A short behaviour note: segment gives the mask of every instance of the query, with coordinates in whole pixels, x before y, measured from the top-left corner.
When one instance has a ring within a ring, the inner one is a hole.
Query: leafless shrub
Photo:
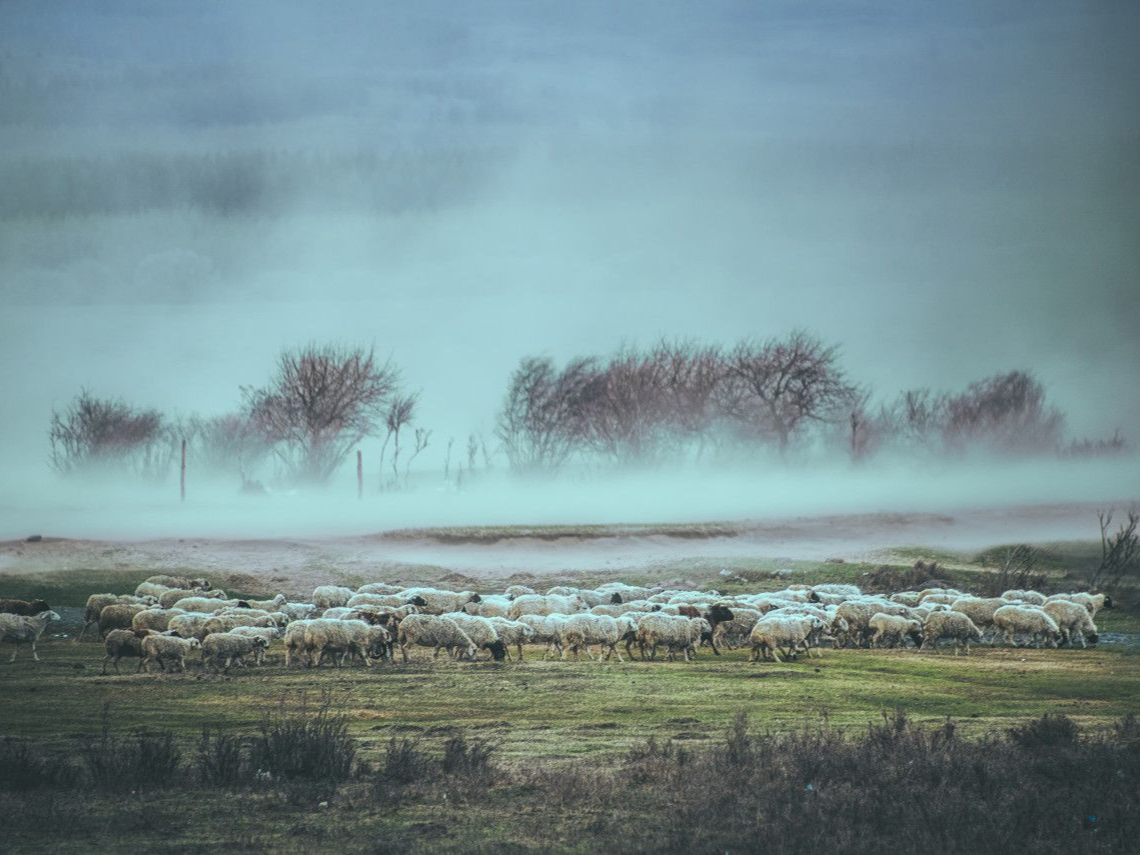
[[[152,479],[160,479],[169,473],[179,446],[179,438],[157,410],[136,409],[118,399],[99,399],[83,388],[63,412],[53,411],[49,433],[51,448],[50,463],[55,470],[64,475],[97,473],[101,471],[126,472]]]
[[[392,478],[387,482],[390,487],[396,488],[399,484],[400,435],[402,430],[411,424],[414,419],[420,393],[396,394],[387,405],[383,415],[384,425],[386,430],[385,439],[381,449],[380,464],[381,484],[385,484],[384,462],[389,442],[393,443],[392,470]]]
[[[965,392],[947,399],[943,435],[947,447],[954,448],[981,446],[1004,452],[1054,452],[1060,449],[1064,418],[1059,410],[1046,404],[1044,387],[1027,371],[1011,371],[971,384]]]
[[[561,467],[580,444],[583,436],[583,413],[585,392],[595,373],[595,362],[590,359],[573,359],[560,372],[549,358],[528,357],[523,359],[511,377],[506,398],[498,416],[496,434],[501,441],[512,470],[521,472],[554,471]]]
[[[1063,451],[1063,456],[1075,458],[1090,458],[1116,456],[1125,453],[1131,449],[1118,428],[1111,438],[1095,440],[1086,438],[1072,441]]]
[[[1128,512],[1128,523],[1122,523],[1115,534],[1109,533],[1115,510],[1098,511],[1102,549],[1102,559],[1095,568],[1091,568],[1087,575],[1088,584],[1092,590],[1116,587],[1127,576],[1135,576],[1140,569],[1140,538],[1137,534],[1137,527],[1140,522],[1140,511],[1133,509]]]
[[[1041,556],[1041,549],[1024,544],[1007,547],[996,555],[988,552],[983,558],[983,563],[990,563],[991,559],[996,557],[997,569],[981,577],[977,584],[978,593],[988,596],[998,596],[1005,591],[1013,589],[1042,590],[1046,587],[1048,580],[1047,574],[1037,569],[1038,560]]]
[[[384,415],[385,406],[398,388],[398,370],[389,363],[379,364],[372,349],[309,345],[299,349],[283,352],[279,359],[276,373],[267,388],[243,390],[250,418],[265,439],[273,445],[274,452],[292,481],[319,483],[327,481],[361,439],[376,432]]]
[[[268,459],[272,452],[272,445],[246,413],[231,413],[213,417],[192,416],[180,426],[180,432],[188,440],[188,454],[194,467],[215,475],[238,475],[243,485],[251,483],[254,474]]]

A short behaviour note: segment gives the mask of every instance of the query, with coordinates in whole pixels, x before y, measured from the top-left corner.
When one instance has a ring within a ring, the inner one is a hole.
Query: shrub
[[[48,753],[38,744],[6,736],[0,743],[0,789],[17,791],[34,789],[63,783],[72,777],[70,767],[65,759],[56,754]]]
[[[254,738],[251,750],[251,762],[254,768],[270,774],[276,779],[293,780],[297,779],[335,781],[345,780],[351,775],[356,754],[356,742],[348,733],[347,716],[332,713],[330,696],[325,694],[315,714],[309,715],[304,701],[296,713],[286,711],[283,700],[277,713],[265,715],[260,727],[260,735]]]
[[[249,771],[246,753],[239,738],[231,734],[227,734],[218,729],[212,736],[207,726],[202,732],[198,745],[198,770],[204,784],[215,786],[233,786],[248,777]]]
[[[1063,714],[1053,716],[1047,713],[1040,718],[1009,729],[1008,733],[1012,742],[1021,747],[1031,749],[1070,746],[1076,743],[1080,733],[1078,725]]]

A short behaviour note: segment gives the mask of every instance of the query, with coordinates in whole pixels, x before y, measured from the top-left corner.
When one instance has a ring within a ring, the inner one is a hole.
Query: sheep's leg
[[[404,664],[408,664],[407,642],[402,642],[404,643],[400,643],[400,648],[402,656],[402,660]]]
[[[782,661],[779,655],[779,649],[777,645],[772,645],[770,648],[766,646],[765,650],[766,652],[770,651],[776,662],[782,662]]]
[[[101,675],[106,675],[107,664],[109,659],[111,658],[110,655],[105,656],[102,664],[102,668]],[[116,673],[118,673],[117,668],[117,659],[115,665],[116,669]]]
[[[523,643],[520,640],[517,645],[518,658],[520,662],[524,661]]]
[[[36,640],[32,638],[31,645],[31,653],[32,651],[34,661],[39,661],[38,655],[36,651]]]

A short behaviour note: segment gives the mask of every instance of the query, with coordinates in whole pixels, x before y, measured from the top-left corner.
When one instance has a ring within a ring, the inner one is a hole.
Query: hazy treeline
[[[601,470],[688,464],[731,465],[761,455],[798,456],[842,454],[859,463],[885,453],[952,455],[981,450],[1006,455],[1090,456],[1122,452],[1127,446],[1118,431],[1111,439],[1066,441],[1064,412],[1048,402],[1045,389],[1030,371],[1014,370],[984,378],[959,391],[908,389],[880,400],[846,373],[837,348],[800,329],[781,338],[746,340],[726,346],[664,340],[645,350],[625,345],[607,357],[579,356],[560,366],[548,357],[524,357],[510,376],[494,429],[499,446],[488,451],[485,440],[472,433],[466,445],[470,469],[481,451],[484,465],[501,452],[513,473],[552,473],[570,464]],[[184,439],[197,471],[240,479],[248,487],[267,477],[283,483],[327,483],[366,437],[382,437],[380,464],[383,488],[407,485],[412,464],[430,445],[433,432],[417,423],[419,394],[404,391],[399,368],[362,348],[310,345],[281,353],[273,376],[264,387],[241,387],[239,402],[229,414],[176,418],[81,390],[65,410],[53,412],[49,434],[52,466],[61,474],[114,471],[160,481],[174,471]],[[453,438],[443,463],[445,478],[451,477]]]

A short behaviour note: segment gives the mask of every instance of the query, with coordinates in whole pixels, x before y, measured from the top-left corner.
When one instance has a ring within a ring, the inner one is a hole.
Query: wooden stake
[[[363,498],[363,476],[362,453],[358,448],[357,453],[357,469],[358,491],[358,500]]]
[[[187,441],[183,437],[181,444],[181,464],[180,487],[180,498],[183,503],[186,497],[186,455]]]

